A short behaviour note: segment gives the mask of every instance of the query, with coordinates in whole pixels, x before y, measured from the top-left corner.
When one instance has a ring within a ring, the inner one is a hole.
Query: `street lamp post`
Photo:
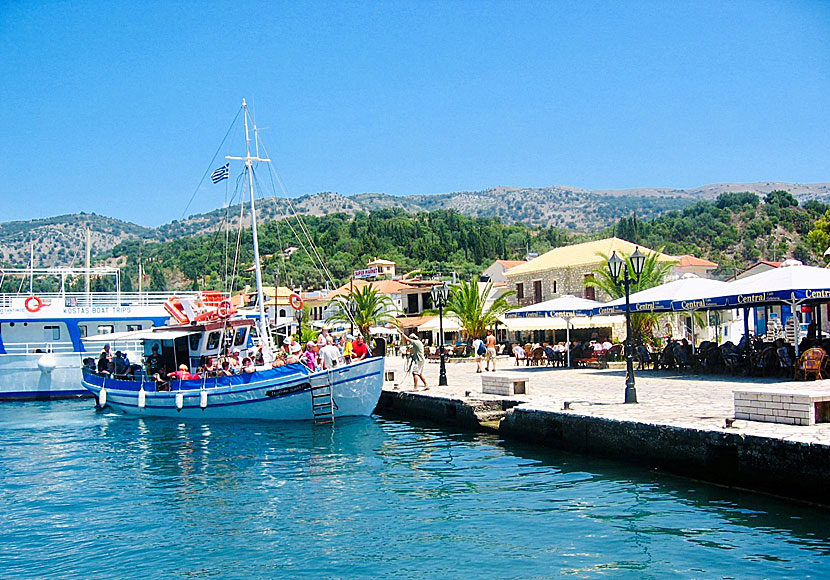
[[[348,304],[348,313],[350,324],[350,333],[353,337],[354,333],[354,319],[357,308],[357,305],[354,299],[349,299]]]
[[[298,342],[302,344],[302,332],[303,314],[303,310],[296,310],[295,313],[298,324]]]
[[[625,295],[625,306],[626,328],[627,333],[625,346],[626,354],[626,378],[625,403],[637,403],[633,361],[633,339],[631,329],[630,296],[630,285],[638,282],[644,267],[646,256],[637,248],[627,261],[619,257],[614,250],[608,261],[609,272],[614,284],[618,287],[623,286]],[[619,279],[622,272],[623,278]],[[630,272],[629,268],[634,271]]]
[[[430,293],[434,305],[438,306],[439,312],[439,343],[440,357],[439,386],[447,386],[447,381],[445,359],[444,334],[443,331],[443,309],[447,302],[449,289],[445,282],[441,285],[432,287]]]

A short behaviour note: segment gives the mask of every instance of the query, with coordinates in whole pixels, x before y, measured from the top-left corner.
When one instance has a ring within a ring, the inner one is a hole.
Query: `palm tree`
[[[658,258],[663,248],[647,254],[643,269],[638,281],[630,285],[630,294],[662,284],[674,265],[672,262],[659,262]],[[616,285],[607,267],[609,257],[601,252],[602,265],[593,271],[594,277],[586,279],[585,284],[599,289],[613,299],[624,297],[624,287]],[[658,324],[661,315],[657,313],[642,312],[631,314],[631,325],[635,343],[639,340],[652,336],[653,330]],[[621,255],[631,273],[634,271],[630,255]]]
[[[492,282],[488,283],[480,293],[478,283],[473,278],[469,282],[461,280],[459,285],[451,288],[445,309],[448,313],[452,313],[459,321],[462,335],[466,338],[483,337],[487,329],[497,321],[498,317],[513,308],[506,299],[516,292],[509,291],[499,297],[485,310],[485,301],[492,288]]]
[[[374,326],[380,326],[388,323],[397,324],[396,317],[399,313],[390,297],[375,290],[370,283],[360,288],[354,289],[344,296],[335,297],[339,308],[329,317],[328,322],[348,324],[352,323],[368,341],[370,335],[370,328]],[[354,304],[354,310],[350,319],[349,315],[349,303]]]

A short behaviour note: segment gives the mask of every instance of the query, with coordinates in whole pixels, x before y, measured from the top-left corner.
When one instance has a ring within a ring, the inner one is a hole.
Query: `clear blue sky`
[[[154,226],[180,217],[244,96],[251,104],[276,167],[292,196],[317,192],[414,194],[476,189],[499,185],[538,186],[561,184],[585,188],[690,187],[725,181],[830,182],[830,2],[609,2],[160,2],[47,2],[7,0],[0,4],[0,196],[4,209],[0,220],[31,219],[85,210]],[[188,214],[221,207],[225,188],[203,187]]]

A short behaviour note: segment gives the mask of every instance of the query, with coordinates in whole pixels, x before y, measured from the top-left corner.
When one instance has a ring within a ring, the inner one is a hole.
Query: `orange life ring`
[[[228,318],[232,314],[233,310],[233,306],[230,300],[225,299],[221,301],[218,305],[216,309],[216,315],[221,318]]]
[[[25,300],[24,305],[27,311],[34,313],[38,311],[42,308],[43,304],[42,300],[38,296],[32,295]],[[31,303],[34,302],[34,305]]]
[[[296,293],[292,293],[289,298],[290,305],[293,309],[298,311],[303,309],[304,302],[301,296]]]

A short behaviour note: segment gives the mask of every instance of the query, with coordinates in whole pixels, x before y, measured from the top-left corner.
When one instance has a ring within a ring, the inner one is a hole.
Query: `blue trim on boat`
[[[6,391],[0,392],[0,400],[6,399],[27,400],[54,398],[69,398],[81,396],[90,395],[90,391],[86,389],[77,390],[77,389],[71,390],[49,391],[16,391],[10,392]]]
[[[185,391],[179,391],[147,392],[145,408],[173,410],[169,406],[155,405],[149,404],[150,398],[163,399],[175,398],[177,393],[182,392],[183,398],[196,398],[201,396],[201,389],[189,389]],[[279,396],[221,403],[209,404],[208,407],[219,407],[259,403],[309,392],[311,388]],[[339,384],[350,382],[373,376],[377,373],[368,373],[331,382],[332,387]],[[217,396],[240,393],[265,388],[270,385],[261,385],[240,391],[235,391],[214,395]],[[305,375],[297,380],[287,381],[279,386],[288,386],[302,382],[312,375]],[[135,404],[118,402],[117,405],[125,407],[138,408],[137,401]],[[201,409],[200,405],[183,405],[182,409]]]

